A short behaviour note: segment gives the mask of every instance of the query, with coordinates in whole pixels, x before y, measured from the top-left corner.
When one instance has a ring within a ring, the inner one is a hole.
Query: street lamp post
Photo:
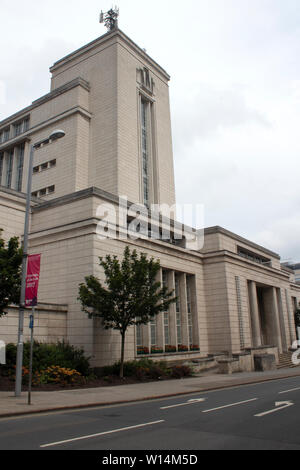
[[[20,305],[19,314],[18,335],[16,368],[15,397],[20,397],[22,390],[22,377],[23,355],[23,346],[24,322],[25,300],[27,266],[28,250],[28,241],[30,217],[31,202],[32,182],[34,152],[37,147],[37,144],[32,144],[30,150],[28,174],[26,206],[24,232],[23,247],[22,274],[21,283]],[[61,130],[55,130],[44,142],[56,140],[65,136],[65,132]]]

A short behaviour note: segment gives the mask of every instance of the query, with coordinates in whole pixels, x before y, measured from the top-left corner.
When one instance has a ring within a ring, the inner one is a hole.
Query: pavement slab
[[[127,403],[155,399],[171,397],[243,385],[300,376],[300,367],[292,369],[284,369],[266,372],[247,372],[230,375],[216,374],[208,376],[199,375],[194,377],[177,380],[160,381],[147,383],[140,383],[127,385],[85,389],[64,390],[44,392],[38,391],[32,393],[32,405],[27,405],[27,392],[23,392],[21,397],[15,397],[13,392],[0,392],[0,417],[6,417],[48,412]]]

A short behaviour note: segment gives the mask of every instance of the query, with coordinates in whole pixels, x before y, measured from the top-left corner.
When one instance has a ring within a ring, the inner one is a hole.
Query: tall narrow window
[[[23,132],[25,132],[29,129],[29,125],[30,121],[29,117],[25,119],[23,123]]]
[[[193,320],[192,311],[191,294],[190,281],[187,277],[187,305],[188,321],[189,341],[190,347],[193,343]]]
[[[142,157],[142,173],[143,195],[143,204],[147,207],[149,207],[150,199],[150,162],[149,164],[150,157],[149,152],[150,148],[149,141],[149,103],[142,99],[141,102],[141,135]]]
[[[5,142],[9,140],[10,136],[10,128],[8,128],[4,130],[3,134],[3,138],[2,142]]]
[[[164,329],[165,343],[166,345],[170,345],[170,338],[169,319],[169,312],[164,312]],[[168,274],[167,271],[163,271],[162,274],[163,287],[166,288],[168,287],[167,282],[167,278]]]
[[[4,154],[2,153],[0,153],[0,187],[2,184],[2,178],[3,170]]]
[[[176,302],[176,317],[177,337],[177,341],[178,345],[182,345],[182,338],[181,319],[181,309],[180,292],[180,288],[179,279],[178,275],[175,275],[175,294],[177,299]]]
[[[14,125],[14,135],[15,137],[19,136],[22,132],[23,127],[23,123],[22,121]]]
[[[157,329],[156,318],[153,318],[150,323],[151,339],[151,346],[156,346],[157,342]]]
[[[139,347],[143,346],[142,341],[142,325],[137,325],[136,328],[136,346]]]
[[[18,159],[17,176],[16,187],[17,191],[21,192],[22,190],[23,169],[24,163],[24,150],[25,148],[24,144],[23,144],[18,147]]]
[[[11,150],[8,154],[7,159],[7,163],[6,182],[6,186],[7,188],[11,188],[12,179],[13,163],[14,150]]]

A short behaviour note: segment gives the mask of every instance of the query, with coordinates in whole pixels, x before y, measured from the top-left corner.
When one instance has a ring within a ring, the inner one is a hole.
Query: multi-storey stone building
[[[161,282],[175,290],[179,301],[147,326],[129,330],[126,347],[126,359],[138,358],[138,351],[160,352],[166,358],[199,357],[225,352],[240,354],[252,348],[275,346],[280,351],[287,350],[296,338],[294,311],[300,300],[300,288],[289,269],[281,266],[278,255],[220,227],[204,229],[205,243],[201,250],[192,249],[183,241],[175,241],[176,223],[172,222],[170,240],[144,238],[135,240],[123,237],[101,239],[97,230],[102,216],[98,209],[104,205],[119,211],[119,196],[126,196],[129,201],[150,206],[154,204],[175,205],[175,193],[169,97],[169,74],[117,28],[55,63],[51,69],[52,76],[50,93],[35,101],[31,105],[0,123],[0,223],[5,239],[23,233],[29,154],[31,144],[37,144],[34,158],[30,252],[42,254],[41,274],[35,333],[38,340],[53,341],[64,338],[74,345],[82,346],[95,365],[107,364],[120,359],[120,340],[118,332],[104,331],[98,321],[88,319],[77,301],[79,284],[91,273],[103,279],[98,258],[109,253],[122,256],[126,244],[159,259],[162,267],[160,276]],[[0,338],[7,342],[17,341],[17,308],[12,307],[8,315],[0,320]],[[55,128],[63,129],[66,135],[62,140],[52,141],[48,137]],[[120,235],[130,220],[130,212],[123,225],[119,223],[117,231]],[[25,331],[29,335],[27,319]]]

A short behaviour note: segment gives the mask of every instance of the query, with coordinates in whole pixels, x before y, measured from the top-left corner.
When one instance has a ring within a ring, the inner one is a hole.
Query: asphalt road
[[[300,377],[293,378],[180,397],[125,405],[20,417],[0,420],[0,450],[125,450],[239,450],[300,450]]]

